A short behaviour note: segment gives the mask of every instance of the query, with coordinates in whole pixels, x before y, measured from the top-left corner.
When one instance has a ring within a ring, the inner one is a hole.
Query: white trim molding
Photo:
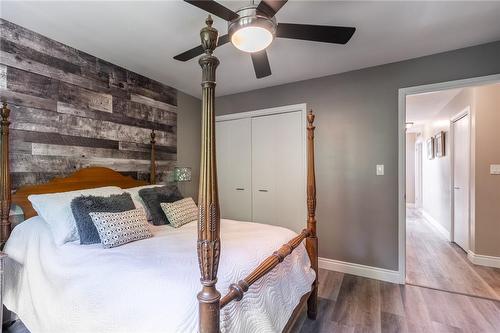
[[[468,258],[473,264],[478,265],[492,267],[496,268],[500,268],[500,257],[489,256],[483,255],[478,255],[471,251],[468,251]]]
[[[446,240],[451,241],[451,236],[450,231],[449,231],[440,223],[435,219],[427,212],[425,210],[421,209],[420,211],[426,222],[428,222],[431,226],[433,228],[441,234]]]
[[[364,277],[394,283],[400,284],[404,284],[404,280],[401,280],[400,272],[391,270],[370,266],[363,265],[359,264],[340,261],[326,258],[319,257],[318,259],[319,267],[323,269]]]

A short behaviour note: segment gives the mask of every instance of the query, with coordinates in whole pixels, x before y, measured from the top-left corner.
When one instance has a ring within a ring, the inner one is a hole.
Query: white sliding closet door
[[[305,180],[304,121],[301,111],[293,112],[256,117],[252,118],[252,211],[253,221],[281,226],[297,231],[303,229],[306,222]]]
[[[219,194],[221,213],[222,218],[246,221],[252,221],[251,172],[251,119],[248,118],[234,120],[222,121],[216,122],[216,141]]]

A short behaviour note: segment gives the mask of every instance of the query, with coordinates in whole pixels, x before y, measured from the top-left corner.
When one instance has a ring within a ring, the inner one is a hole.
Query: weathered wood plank
[[[148,172],[150,167],[150,160],[132,160],[94,157],[90,158],[80,158],[61,156],[34,156],[30,154],[14,153],[10,153],[11,163],[11,168],[12,172],[45,172],[49,170],[57,172],[66,172],[69,170],[76,170],[92,166],[101,166],[110,168],[117,171],[121,171]],[[158,161],[156,165],[160,168],[170,169],[175,166],[176,161]]]
[[[44,156],[62,156],[84,158],[109,158],[116,159],[139,160],[146,160],[150,159],[150,152],[121,150],[102,148],[72,146],[52,144],[32,143],[31,145],[32,149],[31,154],[37,156],[37,155]],[[172,154],[161,152],[157,152],[156,155],[157,161],[176,161],[176,154]]]
[[[5,66],[0,64],[0,89],[7,89],[7,67]]]
[[[97,69],[101,75],[107,75],[109,85],[122,89],[128,90],[127,74],[127,70],[101,59],[96,59]]]
[[[107,121],[103,121],[70,115],[39,109],[30,108],[18,106],[13,106],[11,116],[12,123],[11,128],[20,130],[46,132],[51,132],[66,135],[80,136],[90,138],[104,139],[129,142],[146,143],[150,141],[150,129],[141,128]],[[162,131],[156,131],[156,140],[159,145],[168,146],[176,145],[176,134]]]
[[[176,111],[173,107],[173,105],[158,101],[146,96],[131,93],[130,97],[131,101],[147,105],[153,107],[161,109],[172,112]]]
[[[128,71],[127,74],[127,79],[130,93],[138,94],[139,95],[143,95],[150,98],[167,104],[177,106],[177,92],[175,89],[165,85],[159,82],[146,77],[136,73]]]
[[[166,132],[174,132],[172,122],[168,125],[157,123],[142,119],[133,118],[116,113],[110,113],[98,111],[82,108],[76,108],[71,105],[61,102],[57,102],[57,112],[59,113],[73,115],[90,119],[111,121],[111,122],[144,128],[149,129],[153,129]]]
[[[79,74],[81,73],[80,66],[62,59],[55,57],[49,55],[19,44],[13,42],[5,39],[0,36],[0,50],[1,50],[7,53],[13,54],[21,58],[32,60],[36,62],[40,63],[52,68],[58,69],[66,73]]]
[[[97,90],[100,89],[108,89],[108,83],[94,80],[70,73],[64,71],[60,69],[52,67],[36,61],[25,58],[17,54],[8,53],[4,51],[0,51],[0,62],[8,66],[20,69],[41,75],[53,78],[65,82],[83,87],[89,89]]]
[[[31,143],[57,144],[60,145],[74,146],[98,148],[119,149],[119,142],[112,140],[89,138],[77,136],[65,135],[58,133],[27,131],[12,129],[9,136],[13,139],[29,143],[29,148],[31,152]],[[11,148],[16,152],[17,147],[11,144]]]
[[[11,91],[4,89],[0,89],[0,95],[3,101],[8,102],[11,109],[18,107],[23,107],[36,108],[42,110],[49,110],[56,111],[57,108],[55,100],[52,100],[38,97],[27,94],[19,93]]]
[[[80,107],[90,109],[107,112],[113,112],[113,107],[112,96],[109,94],[101,93],[82,88],[71,84],[60,82],[59,87],[59,93],[58,100],[67,103]]]
[[[168,125],[176,125],[177,121],[177,108],[175,107],[172,111],[168,111],[143,104],[131,101],[119,99],[115,98],[114,101],[114,108],[115,112],[119,112],[124,114],[125,116],[137,119],[145,119],[152,122],[165,124]],[[119,102],[122,105],[118,106]]]
[[[32,73],[9,66],[7,68],[7,89],[11,91],[39,97],[46,98],[53,100],[58,100],[59,81],[51,79],[50,77],[40,75]]]
[[[119,142],[119,149],[124,150],[137,151],[150,152],[151,150],[151,144],[146,144],[131,142]],[[155,147],[156,152],[162,152],[174,154],[178,151],[176,146],[164,146],[156,144]]]

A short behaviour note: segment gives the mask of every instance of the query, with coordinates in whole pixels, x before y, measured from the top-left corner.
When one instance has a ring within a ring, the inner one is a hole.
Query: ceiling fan
[[[275,38],[287,38],[338,44],[346,44],[355,32],[355,27],[344,27],[286,23],[278,23],[275,17],[276,13],[286,4],[287,0],[263,0],[257,5],[252,4],[244,7],[234,12],[213,0],[200,0],[196,1],[184,0],[186,2],[228,21],[228,34],[219,37],[218,46],[224,45],[230,41],[238,49],[250,53],[257,79],[272,75],[266,49]],[[200,55],[204,52],[201,45],[175,56],[174,59],[181,61],[187,61]]]

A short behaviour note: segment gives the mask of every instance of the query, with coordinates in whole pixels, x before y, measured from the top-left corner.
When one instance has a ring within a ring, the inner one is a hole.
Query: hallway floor
[[[406,282],[410,284],[482,297],[492,299],[500,300],[500,269],[487,267],[472,264],[467,258],[466,252],[456,245],[446,240],[430,223],[426,221],[418,210],[413,208],[407,208],[407,225]]]

